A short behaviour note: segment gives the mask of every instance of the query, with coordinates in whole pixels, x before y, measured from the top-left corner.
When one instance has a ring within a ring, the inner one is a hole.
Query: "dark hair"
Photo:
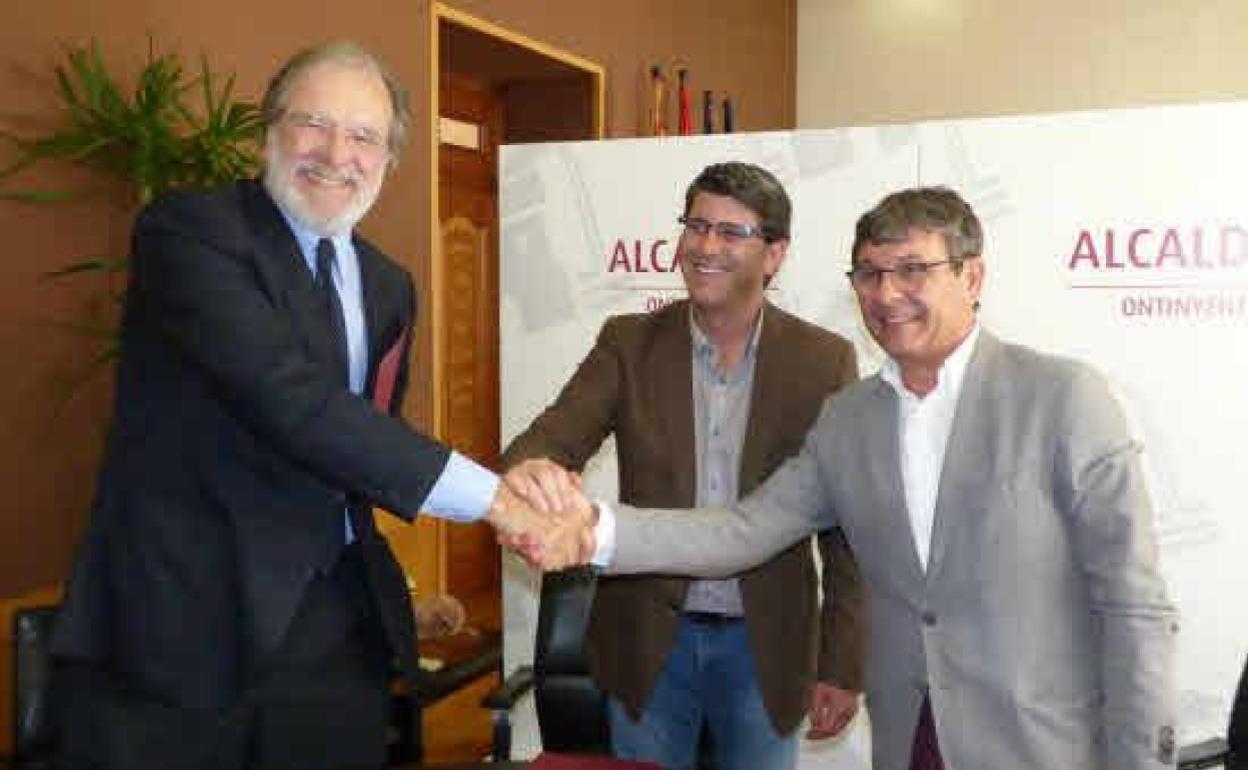
[[[791,222],[791,202],[784,188],[772,173],[756,165],[740,162],[725,162],[708,166],[695,178],[686,190],[684,214],[688,216],[697,195],[703,193],[730,197],[749,209],[759,217],[764,238],[768,242],[789,239]]]
[[[388,148],[393,161],[405,142],[411,119],[407,90],[381,60],[358,44],[347,41],[334,41],[320,44],[301,50],[282,65],[269,82],[261,103],[261,111],[266,131],[283,116],[289,90],[298,77],[311,68],[324,62],[330,62],[369,69],[383,81],[390,99],[394,119],[387,140]]]
[[[962,260],[982,256],[983,242],[982,227],[971,206],[952,189],[942,186],[911,188],[892,193],[884,198],[872,209],[858,218],[851,254],[851,264],[857,264],[859,250],[866,244],[876,245],[908,240],[911,230],[940,233],[944,240],[947,254],[955,271],[960,271]]]

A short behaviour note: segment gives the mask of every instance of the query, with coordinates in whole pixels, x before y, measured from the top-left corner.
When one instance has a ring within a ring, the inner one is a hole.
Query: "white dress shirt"
[[[902,382],[900,366],[891,357],[885,360],[879,375],[898,393],[898,432],[901,472],[906,505],[918,558],[925,571],[928,564],[941,471],[964,377],[980,328],[977,323],[968,335],[948,357],[938,370],[936,387],[923,397],[913,393]]]

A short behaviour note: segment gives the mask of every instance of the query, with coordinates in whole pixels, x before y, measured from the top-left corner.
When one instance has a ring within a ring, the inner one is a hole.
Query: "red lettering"
[[[1156,261],[1156,267],[1161,268],[1166,260],[1176,260],[1179,267],[1186,267],[1186,260],[1176,228],[1170,228],[1165,231]]]
[[[658,240],[653,243],[650,250],[650,265],[655,272],[671,272],[671,267],[664,268],[658,261],[658,254],[660,250],[667,242],[666,240]]]
[[[649,272],[642,259],[642,244],[641,240],[634,240],[634,270],[639,273],[644,273]]]
[[[1184,271],[1194,269],[1209,270],[1248,269],[1248,223],[1218,225],[1215,230],[1208,224],[1165,226],[1143,226],[1130,229],[1109,227],[1104,229],[1084,228],[1079,230],[1067,264],[1069,270],[1107,270],[1111,269]]]
[[[1193,263],[1195,267],[1211,268],[1216,266],[1204,259],[1203,236],[1203,228],[1197,227],[1192,230],[1192,247]]]
[[[1069,261],[1068,268],[1074,271],[1081,260],[1087,261],[1092,269],[1099,269],[1100,265],[1095,244],[1089,230],[1081,230]]]
[[[1115,239],[1115,231],[1111,228],[1106,230],[1105,245],[1105,268],[1124,268],[1125,264],[1121,261],[1116,260]]]
[[[1144,268],[1152,267],[1147,262],[1140,258],[1137,249],[1137,241],[1144,236],[1151,235],[1152,229],[1142,228],[1132,232],[1128,242],[1128,257],[1131,264],[1137,267]]]
[[[1237,225],[1232,225],[1220,227],[1220,260],[1222,265],[1226,267],[1238,267],[1248,263],[1248,231]],[[1232,241],[1239,246],[1236,254],[1232,248]]]
[[[608,268],[608,272],[614,272],[619,268],[626,272],[631,272],[629,263],[627,250],[622,239],[617,239],[613,249]]]

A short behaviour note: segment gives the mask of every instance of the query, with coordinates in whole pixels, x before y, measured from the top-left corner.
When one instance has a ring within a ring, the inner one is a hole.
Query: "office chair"
[[[595,575],[589,568],[575,568],[543,575],[540,593],[533,665],[519,668],[483,700],[483,705],[491,710],[494,727],[494,760],[505,760],[511,757],[511,731],[510,714],[518,700],[531,690],[534,694],[543,749],[556,752],[606,754],[610,747],[606,709],[606,696],[595,684],[590,674],[584,643],[594,593]]]
[[[13,753],[7,763],[0,762],[0,768],[19,770],[42,770],[51,767],[55,752],[57,703],[53,686],[50,643],[58,605],[44,605],[20,608],[13,612]],[[420,723],[421,710],[447,696],[479,677],[501,666],[501,639],[499,633],[481,634],[475,648],[461,660],[436,671],[421,671],[415,693],[409,687],[396,687],[391,700],[389,762],[395,764],[418,762],[424,757]]]
[[[55,748],[56,718],[56,701],[52,684],[52,669],[50,651],[51,639],[57,608],[56,604],[19,608],[13,612],[13,754],[10,766],[24,770],[35,770],[51,766]]]
[[[534,695],[542,747],[546,751],[576,754],[610,754],[610,740],[606,695],[596,685],[590,672],[585,646],[586,633],[595,590],[595,574],[590,568],[581,567],[546,574],[542,577],[536,629],[533,666],[521,666],[483,700],[483,706],[491,710],[494,727],[494,761],[510,760],[512,731],[510,715],[518,701],[531,690]],[[713,768],[712,749],[708,733],[704,730],[701,737],[698,761],[699,768]]]
[[[424,758],[424,749],[421,722],[423,709],[433,705],[483,676],[501,669],[501,635],[498,631],[479,632],[471,638],[470,649],[461,650],[462,654],[436,670],[420,670],[414,688],[405,680],[397,682],[391,692],[390,707],[390,740],[387,749],[387,761],[389,765],[402,765],[422,762]]]

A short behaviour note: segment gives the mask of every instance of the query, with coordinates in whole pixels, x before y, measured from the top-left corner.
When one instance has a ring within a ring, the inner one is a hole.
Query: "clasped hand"
[[[533,567],[549,571],[587,563],[595,551],[594,526],[597,520],[596,510],[582,490],[580,476],[547,459],[530,459],[517,464],[504,475],[486,519],[494,526],[500,543],[514,551]]]

